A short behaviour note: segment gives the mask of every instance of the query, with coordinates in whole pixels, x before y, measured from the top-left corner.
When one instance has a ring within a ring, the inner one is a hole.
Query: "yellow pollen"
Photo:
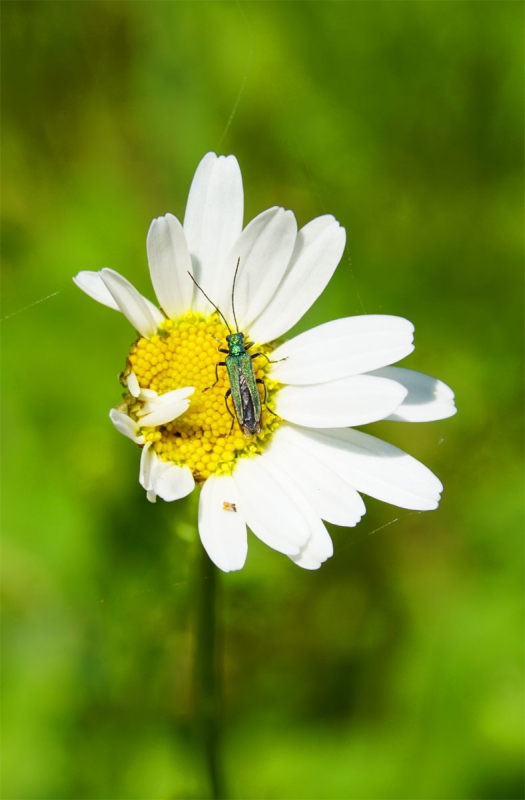
[[[232,397],[228,397],[228,408],[225,401],[225,395],[230,386],[225,366],[217,367],[218,380],[216,384],[216,366],[227,355],[219,352],[219,346],[227,350],[226,336],[229,332],[216,313],[210,316],[188,312],[179,318],[166,320],[154,336],[137,340],[131,348],[124,377],[133,370],[142,389],[151,389],[161,395],[178,388],[193,386],[196,390],[190,398],[190,406],[183,415],[162,426],[141,429],[146,441],[150,441],[160,459],[190,468],[196,481],[201,483],[213,473],[230,475],[238,458],[260,454],[281,422],[263,403],[264,387],[257,383],[262,405],[262,431],[249,439],[244,435],[237,420],[233,420],[229,410],[234,414]],[[267,392],[267,406],[272,409],[274,396],[280,384],[267,376],[269,365],[265,358],[253,358],[254,376],[265,381]],[[126,395],[129,416],[135,418],[142,404],[130,395]],[[249,352],[270,354],[273,348],[268,345],[254,345]]]

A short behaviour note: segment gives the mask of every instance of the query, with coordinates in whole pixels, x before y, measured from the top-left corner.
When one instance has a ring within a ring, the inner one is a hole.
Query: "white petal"
[[[342,477],[325,464],[318,460],[315,455],[300,447],[300,439],[292,428],[292,435],[288,436],[289,426],[283,425],[276,432],[270,444],[264,453],[264,458],[272,461],[292,475],[307,497],[312,507],[319,517],[333,524],[349,527],[355,526],[366,511],[363,501],[357,491],[344,481]]]
[[[218,305],[228,318],[233,321],[231,310],[231,300],[233,277],[231,270],[235,268],[239,257],[240,262],[235,289],[235,309],[240,331],[248,329],[251,337],[251,324],[269,302],[281,280],[291,257],[297,233],[297,225],[293,212],[275,207],[263,212],[252,220],[235,243],[224,267],[224,279],[214,295],[219,297]],[[232,280],[228,279],[231,272]]]
[[[155,463],[156,455],[151,446],[152,443],[148,440],[142,449],[141,456],[139,474],[139,482],[146,491],[153,491],[152,480],[152,474]]]
[[[271,365],[271,377],[283,383],[294,384],[310,384],[360,374],[399,360],[413,351],[413,325],[406,319],[388,315],[364,315],[334,320],[302,333],[278,347],[271,355],[272,361],[287,359]]]
[[[102,271],[98,272],[84,271],[77,274],[73,279],[77,286],[94,299],[103,304],[115,310],[121,311],[121,309],[106,286],[102,277]],[[141,298],[146,304],[158,326],[164,319],[164,317],[157,307],[146,298]],[[108,272],[114,272],[109,269]]]
[[[191,307],[193,292],[193,283],[187,273],[192,271],[191,259],[183,229],[179,221],[171,213],[153,220],[151,224],[147,238],[147,248],[148,260],[152,283],[160,305],[169,318],[173,318],[183,314]]]
[[[156,333],[158,328],[158,322],[151,310],[152,306],[132,285],[129,281],[115,271],[105,268],[100,273],[102,279],[123,313],[136,330],[144,337],[149,337]]]
[[[294,429],[290,427],[287,436],[295,436],[299,446],[304,447],[320,461],[331,468],[358,491],[394,505],[409,509],[422,510],[430,510],[437,507],[442,489],[442,484],[432,472],[417,460],[390,444],[364,433],[350,429],[330,429],[322,430]]]
[[[396,421],[423,422],[443,419],[453,416],[457,411],[454,401],[454,392],[445,384],[441,381],[418,371],[395,367],[386,367],[375,371],[370,374],[397,381],[407,389],[408,393],[405,399],[396,412],[386,419]]]
[[[332,215],[325,215],[311,221],[298,232],[293,252],[286,271],[275,293],[257,319],[250,324],[250,336],[257,342],[268,342],[280,336],[290,329],[304,314],[322,292],[331,278],[343,254],[346,238],[345,231]]]
[[[327,559],[333,555],[333,544],[329,534],[323,523],[319,521],[322,528],[319,527],[308,542],[303,546],[297,555],[292,555],[288,556],[296,565],[308,570],[317,570]],[[322,545],[325,549],[325,555],[318,555]]]
[[[308,570],[316,570],[320,568],[322,564],[310,551],[310,542],[300,550],[299,555],[289,557],[296,565]]]
[[[139,432],[139,427],[137,423],[126,414],[112,408],[109,413],[110,418],[116,429],[121,433],[139,445],[144,442],[144,437]]]
[[[73,279],[74,283],[83,291],[94,300],[115,310],[121,310],[104,283],[99,272],[89,271],[80,271]]]
[[[248,546],[246,524],[244,517],[240,512],[237,488],[235,483],[231,476],[224,476],[211,475],[205,482],[201,492],[199,507],[199,532],[202,543],[212,561],[222,570],[226,572],[242,569],[246,559]]]
[[[287,420],[303,426],[322,428],[333,428],[362,425],[383,419],[399,407],[406,395],[407,390],[397,382],[366,375],[359,375],[325,383],[308,386],[284,386],[275,396],[275,413]]]
[[[262,457],[240,459],[232,476],[238,491],[239,507],[249,527],[260,540],[277,551],[290,555],[297,555],[310,536],[309,524],[301,511],[275,478],[264,468]]]
[[[129,390],[133,397],[139,397],[141,391],[139,383],[137,378],[134,372],[132,370],[127,377],[127,385]]]
[[[168,502],[174,501],[186,496],[194,489],[195,483],[190,469],[185,466],[183,467],[167,462],[162,461],[155,453],[153,461],[153,467],[151,475],[151,480],[152,488],[156,495]]]
[[[155,322],[157,328],[164,322],[166,318],[159,308],[146,298],[144,296],[143,300],[144,299],[153,318]]]
[[[153,411],[140,418],[140,423],[141,427],[154,427],[167,424],[183,414],[189,408],[189,401],[180,400],[162,404]]]
[[[199,164],[191,186],[184,221],[184,231],[193,263],[193,275],[212,300],[219,305],[215,298],[217,291],[224,279],[222,264],[242,230],[243,212],[243,193],[242,178],[238,162],[234,156],[217,157],[215,153],[208,153]],[[194,287],[194,308],[199,311],[210,312],[212,308],[200,292]]]
[[[316,569],[333,554],[333,543],[319,515],[315,513],[309,499],[303,490],[298,484],[294,475],[286,471],[276,463],[267,461],[267,453],[266,450],[261,459],[263,464],[286,492],[300,510],[310,529],[310,535],[307,541],[301,548],[298,554],[293,554],[289,556],[298,565],[308,569]]]
[[[146,388],[141,388],[139,396],[141,400],[146,401],[150,401],[157,402],[159,397],[158,393],[154,390]]]
[[[146,402],[140,412],[140,423],[141,427],[153,427],[166,424],[172,421],[185,412],[189,406],[190,402],[188,398],[194,391],[194,387],[185,387],[183,388],[171,391]]]
[[[160,406],[167,403],[171,403],[172,401],[185,399],[191,396],[195,391],[194,387],[186,386],[159,395],[156,391],[149,389],[140,389],[140,398],[146,400],[146,401],[141,413],[148,413],[156,409]]]

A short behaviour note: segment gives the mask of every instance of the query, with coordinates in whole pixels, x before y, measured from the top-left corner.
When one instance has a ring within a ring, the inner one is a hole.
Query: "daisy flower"
[[[390,366],[413,351],[413,325],[397,316],[365,315],[333,320],[286,341],[280,339],[306,312],[331,279],[345,248],[345,231],[332,215],[319,216],[299,230],[293,212],[276,206],[261,213],[243,229],[243,185],[237,159],[208,153],[198,166],[190,191],[183,224],[170,214],[153,220],[147,238],[148,263],[158,306],[146,299],[122,276],[110,269],[79,273],[73,280],[91,298],[124,314],[139,334],[130,350],[121,379],[125,387],[124,401],[109,413],[114,426],[141,448],[139,480],[151,502],[158,496],[168,502],[188,495],[197,485],[201,487],[198,522],[201,540],[212,561],[225,572],[243,567],[247,553],[247,526],[261,540],[305,569],[317,569],[334,551],[323,521],[354,527],[365,512],[361,493],[407,509],[435,510],[443,487],[430,470],[402,450],[353,428],[384,419],[413,422],[441,419],[455,414],[454,393],[439,380],[408,369]],[[261,398],[260,431],[250,436],[240,427],[226,394],[230,387],[220,348],[227,351],[226,336],[237,329],[252,343],[252,363]],[[232,309],[232,289],[237,263],[239,267]]]

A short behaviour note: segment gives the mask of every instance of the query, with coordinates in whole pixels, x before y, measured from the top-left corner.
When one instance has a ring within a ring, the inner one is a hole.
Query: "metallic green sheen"
[[[240,426],[245,436],[249,437],[262,430],[261,409],[261,403],[256,381],[251,355],[246,351],[253,343],[244,344],[244,333],[235,333],[226,337],[228,343],[229,353],[225,359],[225,363],[227,371],[236,415]]]

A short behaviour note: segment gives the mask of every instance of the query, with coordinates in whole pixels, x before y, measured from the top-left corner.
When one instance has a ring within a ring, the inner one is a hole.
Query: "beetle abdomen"
[[[249,389],[245,376],[241,373],[239,377],[239,383],[240,397],[242,408],[242,419],[241,426],[244,434],[251,437],[262,430],[261,415],[256,413],[254,406],[252,395]],[[254,391],[257,391],[256,386]]]

